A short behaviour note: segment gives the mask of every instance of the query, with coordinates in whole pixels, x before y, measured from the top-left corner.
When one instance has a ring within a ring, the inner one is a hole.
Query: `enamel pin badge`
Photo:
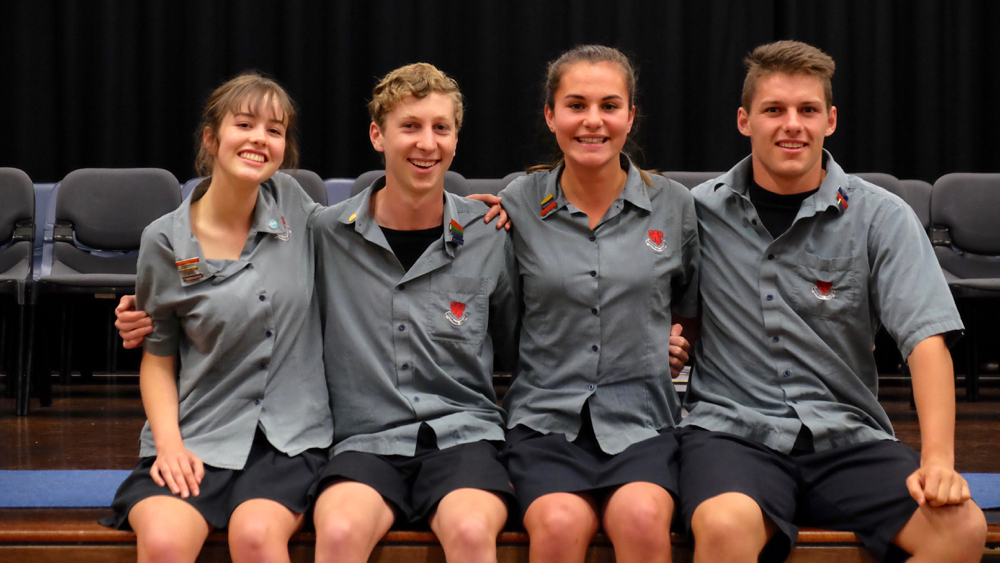
[[[281,218],[281,222],[284,229],[284,233],[273,233],[276,239],[286,243],[290,239],[291,231],[288,227],[283,216]],[[268,224],[270,228],[275,229],[277,228],[277,222],[273,219],[271,219]]]
[[[450,305],[450,311],[446,313],[446,317],[454,326],[459,326],[465,323],[468,319],[468,315],[465,310],[467,306],[463,303],[452,301]]]
[[[451,233],[451,240],[456,243],[460,245],[464,245],[464,232],[462,226],[453,219],[449,223],[449,230]]]
[[[649,236],[646,241],[646,245],[656,252],[662,252],[665,248],[665,244],[663,240],[663,233],[659,230],[649,230],[648,233]]]
[[[836,197],[838,203],[842,209],[846,211],[848,208],[848,199],[849,199],[847,195],[842,188],[838,188],[838,191]]]
[[[199,270],[199,265],[200,259],[197,257],[187,259],[174,262],[183,282],[192,282],[200,279],[204,276]]]
[[[811,290],[815,297],[823,301],[831,300],[835,297],[836,293],[832,286],[832,282],[826,282],[817,280],[816,285]]]
[[[540,214],[544,217],[548,213],[557,207],[557,203],[554,198],[552,194],[548,194],[541,202],[541,209]]]

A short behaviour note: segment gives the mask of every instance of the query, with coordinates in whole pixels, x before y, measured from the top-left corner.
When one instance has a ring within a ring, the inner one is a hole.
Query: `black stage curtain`
[[[725,170],[749,152],[749,142],[736,131],[735,120],[743,76],[742,57],[756,45],[778,39],[799,39],[821,47],[837,60],[834,93],[840,121],[827,146],[848,171],[878,171],[930,181],[951,171],[1000,171],[997,109],[1000,2],[963,0],[660,0],[374,0],[354,1],[8,0],[0,3],[0,97],[7,127],[0,137],[0,165],[22,168],[37,182],[56,181],[77,167],[165,167],[183,181],[193,176],[194,131],[204,99],[213,87],[244,69],[255,68],[273,75],[287,87],[300,109],[302,166],[326,177],[352,177],[381,165],[368,140],[366,104],[377,78],[401,64],[427,60],[457,78],[467,99],[466,122],[453,168],[471,178],[498,177],[546,159],[555,148],[542,121],[540,85],[546,62],[577,43],[603,43],[619,47],[634,57],[640,69],[638,104],[643,117],[638,136],[646,167],[668,170]]]

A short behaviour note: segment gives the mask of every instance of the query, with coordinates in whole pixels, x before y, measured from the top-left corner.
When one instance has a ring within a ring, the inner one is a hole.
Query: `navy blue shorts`
[[[199,495],[182,499],[198,510],[210,526],[217,529],[226,528],[233,511],[242,503],[254,499],[266,499],[278,502],[293,512],[303,514],[310,508],[315,497],[317,477],[328,457],[323,449],[312,449],[295,456],[289,456],[272,446],[258,427],[247,460],[242,470],[225,469],[204,465],[205,474],[199,487]],[[181,497],[172,493],[168,487],[160,487],[149,474],[156,457],[147,457],[141,459],[133,471],[119,487],[111,506],[116,514],[99,522],[104,525],[125,530],[129,530],[128,516],[133,506],[144,499],[159,495]]]
[[[796,540],[799,526],[854,532],[863,545],[884,561],[902,561],[910,556],[891,541],[917,511],[918,505],[909,494],[905,481],[919,466],[919,455],[912,449],[898,442],[887,440],[848,445],[825,451],[785,455],[759,444],[728,433],[712,432],[696,427],[688,427],[679,431],[681,508],[688,531],[694,510],[703,502],[724,493],[737,492],[751,497],[779,529],[760,553],[760,562],[780,562],[786,560]]]
[[[482,441],[462,444],[439,450],[430,425],[422,424],[419,432],[417,450],[414,456],[382,455],[363,452],[347,451],[336,455],[330,460],[319,479],[319,492],[341,480],[355,481],[370,486],[395,508],[397,516],[408,523],[419,521],[432,513],[443,498],[452,491],[464,488],[478,489],[498,494],[508,505],[513,501],[512,486],[506,470],[498,460],[498,449],[493,443]]]
[[[667,490],[676,500],[678,496],[678,445],[674,429],[662,430],[658,436],[633,444],[618,454],[608,454],[601,450],[594,435],[588,412],[585,408],[583,426],[576,440],[570,441],[561,433],[544,434],[520,425],[507,432],[507,445],[501,453],[501,459],[506,465],[514,486],[522,517],[532,503],[540,497],[552,493],[591,493],[600,505],[608,493],[625,484],[635,482],[650,482]]]

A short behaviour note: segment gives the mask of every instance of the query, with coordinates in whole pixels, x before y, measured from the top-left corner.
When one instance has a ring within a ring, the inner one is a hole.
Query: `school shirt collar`
[[[648,212],[652,209],[646,188],[638,169],[625,154],[620,154],[620,167],[627,172],[627,176],[624,188],[615,201],[622,200]],[[541,211],[543,219],[552,215],[556,211],[570,204],[565,197],[561,185],[560,180],[565,164],[561,164],[551,171],[546,180],[541,203]],[[556,206],[551,206],[553,201]]]

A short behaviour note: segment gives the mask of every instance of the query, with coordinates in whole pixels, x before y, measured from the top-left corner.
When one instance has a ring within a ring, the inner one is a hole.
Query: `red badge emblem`
[[[814,296],[823,301],[830,300],[834,298],[836,294],[832,282],[821,281],[817,280],[816,285],[811,289]]]
[[[662,252],[665,248],[665,244],[663,240],[663,233],[659,230],[648,230],[649,237],[646,241],[647,246],[657,252]]]
[[[452,301],[450,305],[450,311],[446,313],[446,317],[454,326],[459,326],[465,323],[468,319],[468,315],[465,311],[466,305],[463,303]]]

